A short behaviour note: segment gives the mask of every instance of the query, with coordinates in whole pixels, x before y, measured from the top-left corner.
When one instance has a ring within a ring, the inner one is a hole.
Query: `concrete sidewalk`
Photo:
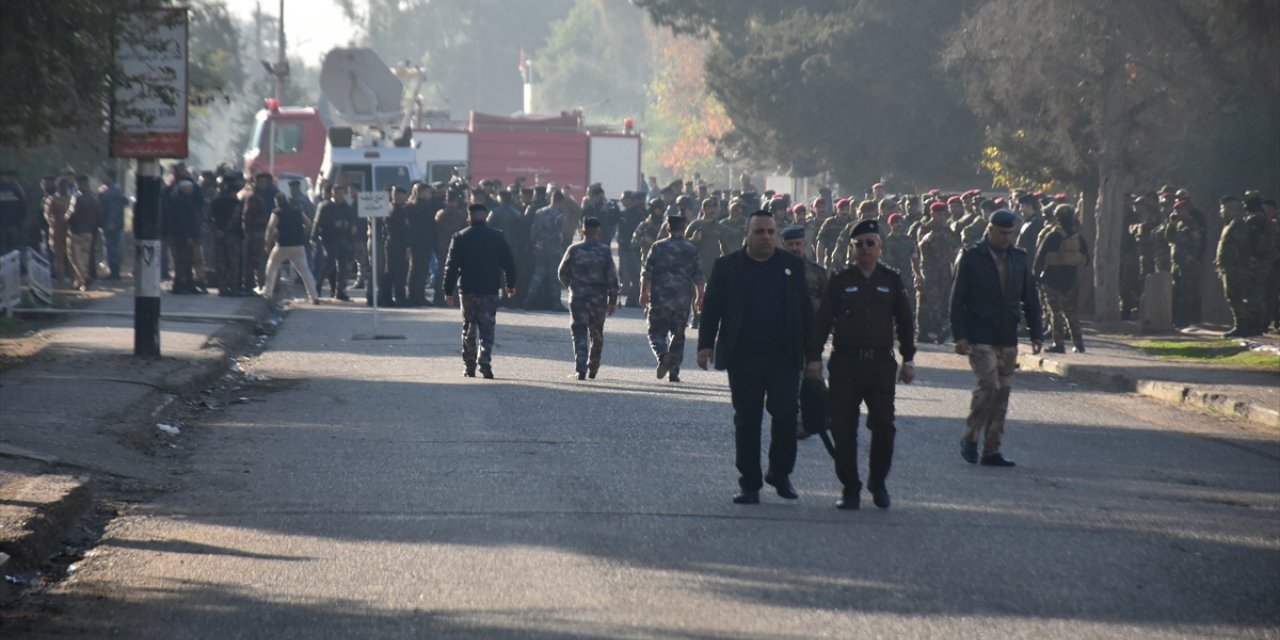
[[[1025,351],[1019,355],[1019,365],[1023,370],[1040,371],[1065,377],[1090,386],[1117,392],[1131,392],[1180,406],[1197,408],[1247,420],[1256,424],[1280,430],[1280,355],[1275,370],[1252,369],[1159,358],[1126,343],[1127,336],[1098,334],[1086,336],[1086,353],[1046,354],[1033,355]],[[1210,341],[1217,338],[1216,334],[1201,332],[1153,337],[1162,340]],[[1259,340],[1274,346],[1277,342],[1273,335]]]
[[[0,576],[0,603],[23,587],[60,546],[69,526],[87,513],[96,491],[142,496],[171,485],[182,436],[156,426],[180,408],[199,405],[201,392],[221,380],[234,354],[251,346],[272,322],[273,309],[265,299],[163,294],[160,359],[150,360],[133,357],[133,282],[102,282],[89,294],[59,291],[56,301],[67,310],[55,314],[31,313],[17,316],[34,331],[0,339],[4,368],[0,373]]]

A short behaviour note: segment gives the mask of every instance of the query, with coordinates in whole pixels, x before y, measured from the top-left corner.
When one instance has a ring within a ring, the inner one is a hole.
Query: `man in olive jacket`
[[[797,499],[789,478],[795,464],[798,399],[801,373],[805,363],[805,351],[813,326],[813,309],[807,290],[804,260],[777,248],[777,225],[768,210],[754,212],[748,221],[746,247],[715,260],[704,296],[698,342],[698,365],[705,370],[712,362],[717,370],[727,370],[734,414],[736,454],[740,491],[733,501],[738,504],[757,504],[762,483],[770,483],[782,498]],[[771,435],[768,472],[762,475],[760,466],[761,426],[765,408],[771,416]]]
[[[982,465],[1011,468],[1015,463],[1004,458],[1000,450],[1018,347],[1017,330],[1021,316],[1025,316],[1034,353],[1039,353],[1043,342],[1039,297],[1026,251],[1013,246],[1017,214],[1004,208],[991,213],[984,239],[964,250],[959,260],[950,298],[950,320],[956,353],[968,356],[971,368],[977,377],[977,386],[973,393],[970,410],[961,444],[962,457],[969,463],[979,463],[977,440],[983,436]]]

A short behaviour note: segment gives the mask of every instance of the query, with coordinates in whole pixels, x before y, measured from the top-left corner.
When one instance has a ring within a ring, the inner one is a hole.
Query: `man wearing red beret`
[[[920,229],[921,237],[919,244],[919,284],[917,290],[917,336],[920,341],[930,339],[939,344],[945,342],[948,332],[947,308],[943,301],[948,299],[952,280],[952,266],[960,246],[958,235],[949,226],[947,220],[949,205],[942,202],[936,202],[929,206],[930,220]]]

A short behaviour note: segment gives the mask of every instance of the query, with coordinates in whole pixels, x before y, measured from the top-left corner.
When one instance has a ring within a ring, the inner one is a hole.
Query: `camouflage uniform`
[[[827,285],[828,279],[828,274],[824,268],[812,260],[805,259],[806,277],[806,287],[815,312],[815,314]]]
[[[534,246],[534,265],[524,306],[530,308],[541,303],[540,297],[558,267],[559,261],[562,256],[562,239],[564,211],[558,207],[548,205],[538,210],[535,214],[531,230],[531,239]],[[554,307],[559,303],[559,288],[549,306]]]
[[[1215,262],[1234,321],[1233,332],[1240,335],[1255,335],[1262,332],[1265,327],[1265,273],[1259,272],[1260,255],[1255,244],[1260,237],[1265,237],[1267,223],[1261,215],[1240,213],[1224,229],[1217,248]]]
[[[1176,327],[1187,326],[1200,321],[1201,296],[1199,283],[1202,250],[1204,246],[1204,226],[1188,212],[1183,212],[1177,218],[1171,217],[1165,229],[1165,236],[1170,249],[1170,257],[1173,286],[1173,320]]]
[[[896,270],[900,275],[906,295],[914,313],[916,304],[914,279],[916,258],[918,251],[918,246],[916,241],[904,233],[891,233],[883,237],[884,250],[880,261]]]
[[[682,362],[686,328],[696,286],[704,284],[704,275],[696,246],[683,238],[670,237],[654,244],[644,265],[643,276],[649,283],[650,296],[647,317],[647,330],[652,351],[659,364],[667,357],[668,367],[673,376],[677,375]]]
[[[744,215],[737,218],[731,216],[721,220],[717,223],[720,227],[719,238],[721,255],[725,255],[742,248],[746,233],[746,219]]]
[[[657,241],[659,234],[665,223],[663,217],[650,215],[637,226],[632,239],[632,245],[639,251],[640,263],[642,267],[647,262],[653,244]]]
[[[570,290],[571,329],[578,373],[589,372],[593,375],[599,367],[603,343],[603,328],[609,308],[618,305],[619,283],[610,247],[602,242],[588,239],[570,246],[566,251],[558,269],[558,276],[561,283]]]
[[[437,260],[441,260],[447,255],[452,238],[454,234],[468,227],[468,215],[466,211],[452,204],[448,204],[435,214],[437,247],[436,252]],[[433,284],[433,302],[438,306],[444,306],[444,290],[441,280],[444,271],[443,267],[438,267]],[[382,258],[379,262],[385,262],[387,258]]]
[[[804,222],[805,232],[805,237],[814,240],[806,243],[806,250],[804,258],[808,261],[812,261],[817,262],[819,259],[816,252],[816,241],[819,236],[819,232],[825,220],[830,219],[832,216],[820,220],[815,217],[811,216]]]
[[[859,220],[851,217],[847,224],[840,229],[832,249],[827,266],[829,273],[836,274],[842,271],[850,265],[849,254],[849,246],[851,239],[853,230]]]
[[[464,291],[460,296],[460,303],[463,316],[462,347],[462,358],[469,368],[472,363],[478,363],[483,370],[491,365],[492,349],[495,339],[496,314],[499,304],[499,296],[495,294],[469,294]],[[477,337],[479,341],[479,353],[477,358]]]
[[[842,230],[853,220],[852,216],[846,214],[832,216],[823,222],[816,235],[807,237],[815,238],[815,245],[823,255],[818,256],[820,264],[832,271],[838,270],[832,260],[835,251],[835,247]]]
[[[949,310],[947,306],[953,275],[953,266],[960,246],[958,237],[946,224],[932,225],[924,226],[924,233],[920,242],[920,273],[922,277],[917,292],[917,334],[922,341],[927,334],[939,343],[944,342],[949,332]]]
[[[1037,246],[1032,273],[1039,278],[1042,303],[1047,304],[1047,314],[1050,321],[1053,351],[1064,351],[1064,335],[1069,331],[1074,345],[1078,351],[1083,351],[1083,337],[1080,328],[1077,309],[1079,270],[1088,260],[1087,246],[1079,231],[1069,232],[1060,225],[1046,226],[1047,232]]]
[[[685,236],[697,247],[703,273],[709,274],[714,261],[721,256],[720,233],[720,225],[715,221],[708,218],[700,218],[688,224]],[[700,324],[700,314],[694,309],[692,327],[696,329]]]

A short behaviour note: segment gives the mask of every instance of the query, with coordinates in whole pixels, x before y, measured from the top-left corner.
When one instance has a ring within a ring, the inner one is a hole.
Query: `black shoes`
[[[980,464],[984,466],[1005,467],[1012,467],[1016,466],[1016,463],[1005,458],[999,453],[986,455],[981,458]]]
[[[779,497],[790,500],[798,499],[798,495],[795,491],[787,476],[778,477],[771,474],[765,474],[764,482],[774,487]]]
[[[1085,353],[1086,351],[1085,346],[1081,343],[1076,343],[1073,348],[1073,353]]]
[[[597,375],[598,371],[598,367],[588,367],[587,373],[588,379],[595,379]]]
[[[963,459],[970,464],[976,464],[979,460],[978,451],[976,442],[971,442],[964,438],[961,439],[961,454]]]
[[[891,500],[886,488],[882,486],[869,488],[872,495],[875,506],[882,509],[888,509],[891,504]]]
[[[666,376],[671,367],[670,354],[664,354],[659,359],[656,368],[656,379],[662,379]]]
[[[472,378],[476,377],[476,371],[474,365],[467,365],[464,370],[464,377]]]
[[[576,369],[576,378],[580,381],[585,380],[587,375],[587,371],[585,367]]]
[[[1065,346],[1061,345],[1053,345],[1049,347],[1044,349],[1045,354],[1046,353],[1065,354],[1066,352]]]
[[[759,491],[742,491],[733,498],[733,503],[738,504],[759,504]]]
[[[860,492],[855,492],[851,494],[845,493],[836,503],[836,508],[840,510],[860,510]]]
[[[494,374],[490,365],[486,364],[480,364],[479,367],[479,371],[483,378],[488,379],[494,379]]]
[[[681,382],[678,369],[672,369],[669,373],[668,378],[669,382],[676,383]]]

